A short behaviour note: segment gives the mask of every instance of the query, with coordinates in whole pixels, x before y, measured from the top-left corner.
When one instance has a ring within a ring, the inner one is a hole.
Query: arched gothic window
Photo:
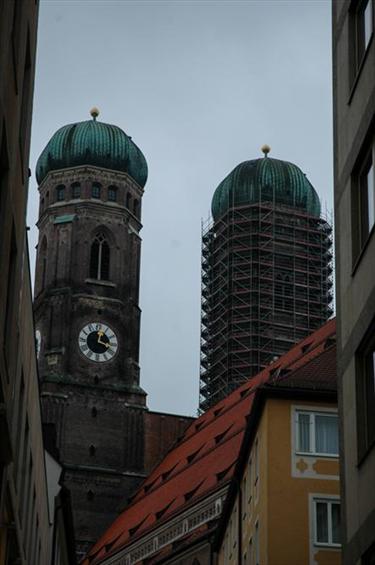
[[[110,249],[107,241],[103,233],[99,233],[95,238],[91,246],[90,265],[90,278],[101,280],[109,280],[110,256]]]
[[[131,197],[132,199],[130,192],[128,192],[126,196],[126,208],[130,209],[131,203]]]

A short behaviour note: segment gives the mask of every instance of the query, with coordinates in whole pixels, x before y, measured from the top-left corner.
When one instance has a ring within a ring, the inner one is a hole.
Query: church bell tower
[[[99,111],[94,108],[88,121],[66,125],[54,134],[39,158],[36,173],[40,194],[39,229],[34,306],[44,428],[53,436],[65,469],[65,483],[71,492],[78,554],[82,555],[114,518],[124,500],[122,495],[130,494],[144,476],[143,445],[143,414],[146,409],[146,395],[139,383],[139,353],[140,319],[139,296],[141,208],[143,189],[147,179],[147,163],[142,153],[127,134],[118,127],[98,121]]]

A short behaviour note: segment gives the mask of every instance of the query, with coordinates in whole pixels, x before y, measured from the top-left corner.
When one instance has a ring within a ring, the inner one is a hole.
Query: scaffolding
[[[332,227],[325,218],[310,215],[301,210],[268,202],[260,202],[256,204],[232,207],[220,220],[202,223],[202,279],[201,334],[200,410],[205,411],[281,355],[285,353],[296,343],[322,325],[332,314]]]

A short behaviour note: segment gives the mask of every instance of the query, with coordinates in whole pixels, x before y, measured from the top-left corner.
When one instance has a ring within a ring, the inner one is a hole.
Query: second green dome
[[[231,208],[235,206],[254,204],[261,202],[273,202],[277,204],[299,209],[310,215],[319,217],[321,209],[319,197],[314,188],[300,168],[289,162],[267,157],[241,162],[218,186],[213,196],[211,208],[214,221],[222,216]]]
[[[66,125],[60,128],[52,137],[38,159],[36,170],[36,177],[39,185],[50,171],[63,169],[83,165],[91,165],[128,173],[142,188],[146,184],[148,171],[146,159],[141,151],[128,135],[118,126],[104,123],[96,120],[96,115],[95,111],[92,115],[95,119]]]

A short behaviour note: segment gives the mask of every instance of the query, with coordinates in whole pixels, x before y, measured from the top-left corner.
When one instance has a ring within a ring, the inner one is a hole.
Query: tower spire
[[[97,107],[93,107],[90,111],[90,115],[91,115],[94,121],[96,121],[96,118],[99,116],[100,112],[98,108]]]

